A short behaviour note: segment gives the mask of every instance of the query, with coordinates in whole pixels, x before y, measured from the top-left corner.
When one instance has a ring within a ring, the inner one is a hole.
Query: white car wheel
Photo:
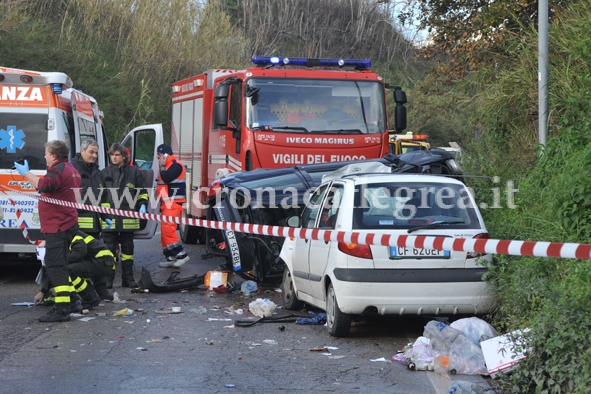
[[[345,337],[349,335],[352,320],[351,315],[341,312],[338,305],[337,297],[332,284],[330,284],[327,292],[326,303],[326,311],[327,325],[330,335],[336,337]]]
[[[297,298],[291,275],[289,269],[285,268],[283,274],[283,279],[281,285],[283,306],[289,310],[300,310],[304,307],[304,303]]]

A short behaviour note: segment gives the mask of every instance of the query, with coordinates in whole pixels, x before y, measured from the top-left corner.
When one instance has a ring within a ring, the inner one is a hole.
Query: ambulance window
[[[96,139],[96,132],[95,125],[93,122],[80,118],[78,118],[78,123],[81,140],[83,140],[89,138],[97,140]]]
[[[44,145],[47,141],[48,135],[46,128],[47,120],[47,115],[37,114],[12,114],[2,113],[0,119],[0,133],[3,135],[13,135],[12,143],[9,137],[2,140],[7,143],[0,145],[0,168],[4,169],[8,169],[12,167],[15,161],[22,158],[27,159],[30,169],[41,170],[46,170],[46,162],[44,157],[45,151]]]

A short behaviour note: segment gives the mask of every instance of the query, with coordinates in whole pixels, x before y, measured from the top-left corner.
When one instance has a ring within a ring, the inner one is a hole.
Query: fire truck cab
[[[215,69],[172,83],[172,148],[187,168],[187,189],[191,194],[184,217],[206,219],[209,185],[216,179],[234,172],[259,168],[275,168],[309,164],[380,158],[389,153],[388,122],[386,100],[386,89],[393,90],[396,104],[395,130],[400,133],[406,126],[406,96],[401,88],[384,83],[382,77],[370,69],[370,60],[338,59],[317,59],[255,56],[251,60],[255,66],[242,70]],[[194,243],[204,237],[198,228],[181,225],[181,237],[184,243]]]

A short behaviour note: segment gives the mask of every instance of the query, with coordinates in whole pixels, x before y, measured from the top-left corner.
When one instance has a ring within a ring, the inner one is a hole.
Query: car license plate
[[[241,261],[239,248],[237,242],[235,233],[231,230],[226,230],[226,236],[228,240],[228,246],[231,254],[232,262],[235,271],[239,271],[241,268]]]
[[[443,259],[450,259],[450,251],[445,250],[429,249],[424,249],[401,247],[396,247],[390,246],[390,259],[419,259],[428,258],[432,259],[436,258]]]

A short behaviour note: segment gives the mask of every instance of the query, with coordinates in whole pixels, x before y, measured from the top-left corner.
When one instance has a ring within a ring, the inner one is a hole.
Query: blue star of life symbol
[[[0,128],[0,149],[5,149],[6,147],[8,153],[16,153],[16,149],[22,149],[25,144],[23,140],[25,134],[22,129],[17,130],[15,125],[8,125],[6,130]]]

